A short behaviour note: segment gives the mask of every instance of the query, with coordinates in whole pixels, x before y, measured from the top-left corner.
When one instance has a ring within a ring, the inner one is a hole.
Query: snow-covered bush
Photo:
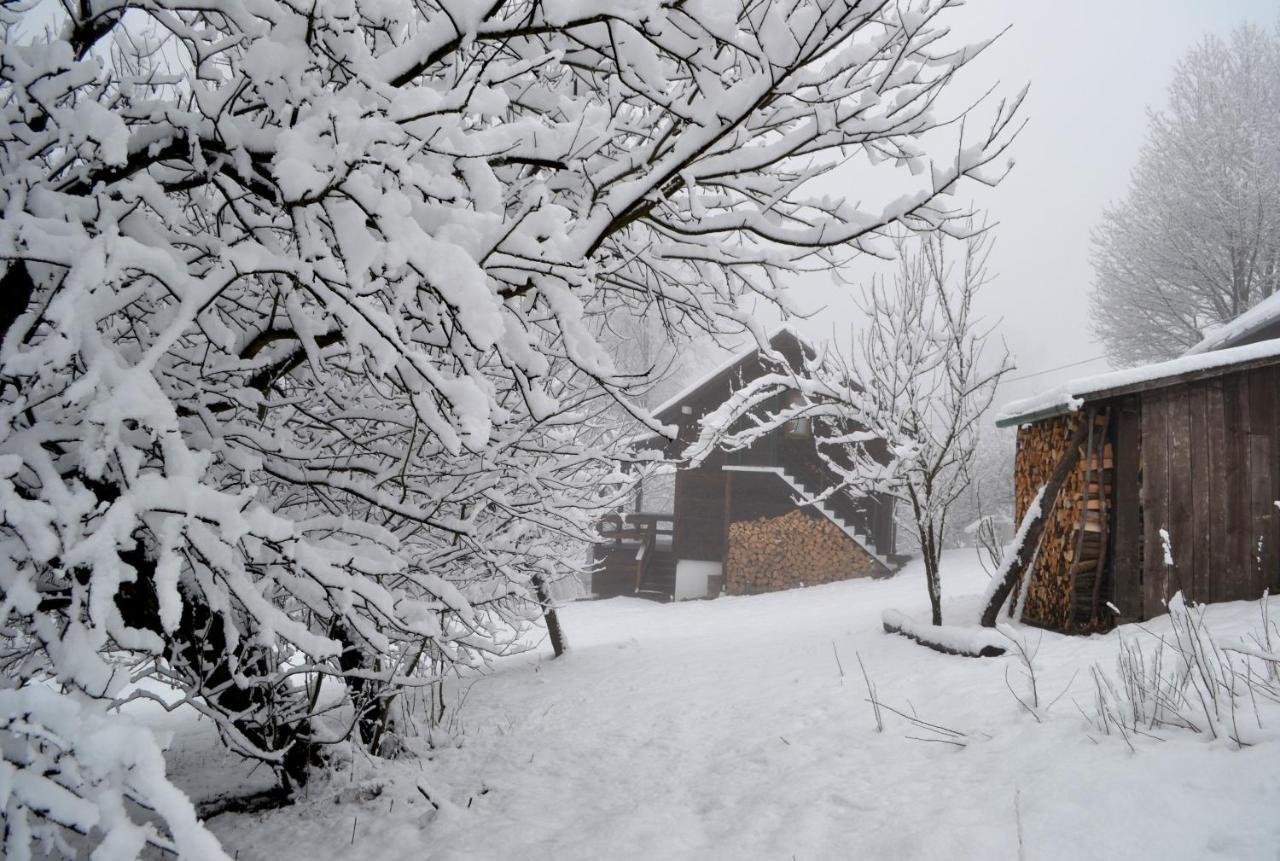
[[[948,46],[945,18],[957,3],[830,0],[551,3],[378,0],[297,5],[267,0],[89,2],[0,10],[0,502],[0,663],[12,688],[57,690],[33,703],[32,725],[57,719],[59,696],[90,712],[112,702],[131,672],[159,675],[216,722],[228,744],[301,782],[324,736],[311,730],[322,676],[342,679],[355,706],[352,732],[374,744],[396,689],[434,682],[428,667],[474,665],[508,649],[542,612],[549,582],[574,573],[572,544],[591,538],[592,511],[625,491],[601,416],[613,405],[657,429],[631,395],[653,380],[619,371],[598,337],[600,320],[619,313],[658,314],[673,337],[749,329],[762,344],[764,334],[738,301],[750,294],[786,305],[778,282],[796,268],[835,265],[839,250],[874,248],[886,227],[933,227],[950,214],[939,202],[965,176],[992,182],[1013,129],[1014,102],[969,127],[933,113],[939,92],[982,46]],[[811,196],[811,180],[856,154],[895,190],[882,204],[860,207],[833,195]]]

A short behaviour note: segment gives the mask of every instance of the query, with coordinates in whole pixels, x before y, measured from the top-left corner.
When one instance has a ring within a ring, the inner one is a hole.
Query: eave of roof
[[[1007,427],[1030,423],[1075,411],[1084,404],[1218,376],[1223,374],[1280,363],[1280,338],[1198,354],[1190,354],[1165,362],[1111,372],[1070,381],[1041,395],[1007,404],[996,417],[996,427]]]

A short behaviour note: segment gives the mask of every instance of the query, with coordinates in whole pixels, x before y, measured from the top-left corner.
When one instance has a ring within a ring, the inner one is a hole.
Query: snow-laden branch
[[[310,733],[322,671],[297,684],[293,667],[322,665],[345,680],[357,716],[350,733],[371,744],[386,730],[386,703],[424,650],[449,667],[483,666],[551,608],[547,584],[579,575],[595,516],[626,496],[614,420],[668,433],[638,401],[657,375],[621,371],[604,333],[611,315],[657,316],[669,341],[760,330],[742,299],[755,296],[791,311],[781,284],[794,271],[837,265],[841,252],[873,251],[889,232],[947,224],[955,214],[944,201],[962,179],[991,181],[1018,126],[1017,99],[944,115],[938,97],[987,44],[953,44],[949,23],[959,1],[783,0],[774,3],[576,2],[281,3],[275,0],[140,0],[127,5],[53,4],[51,28],[33,34],[11,8],[0,11],[0,267],[7,304],[0,312],[0,545],[11,564],[0,571],[0,665],[16,684],[55,678],[86,708],[104,708],[121,690],[121,660],[159,675],[212,718],[231,745],[302,781],[322,739]],[[816,181],[857,154],[896,191],[892,200],[862,205],[815,191]]]

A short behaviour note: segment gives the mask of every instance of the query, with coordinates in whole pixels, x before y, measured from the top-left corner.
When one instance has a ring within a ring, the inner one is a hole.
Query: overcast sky
[[[984,314],[1004,320],[999,327],[1018,363],[999,400],[1027,396],[1064,379],[1105,370],[1108,366],[1090,332],[1088,303],[1091,281],[1089,234],[1105,206],[1125,195],[1129,174],[1145,136],[1147,108],[1162,106],[1174,63],[1208,31],[1224,35],[1246,20],[1270,27],[1279,19],[1280,4],[1274,0],[1077,0],[1067,3],[1038,0],[977,0],[953,15],[953,25],[963,17],[980,32],[995,32],[1007,24],[1013,27],[968,72],[968,86],[1000,80],[1008,92],[1029,81],[1030,91],[1024,112],[1029,123],[1013,147],[1016,166],[1003,183],[977,200],[1000,223],[990,265],[996,279],[985,289]],[[814,337],[830,337],[833,326],[852,316],[847,298],[837,296],[827,279],[804,284],[796,293],[806,305],[826,305],[829,311],[797,326]],[[1055,366],[1093,359],[1090,363],[1025,379],[1017,379]]]
[[[1280,20],[1280,0],[1077,0],[1067,3],[1038,0],[975,0],[947,16],[952,26],[977,38],[1010,29],[965,71],[955,90],[956,99],[973,97],[995,83],[1008,95],[1027,82],[1031,88],[1022,113],[1028,123],[1011,150],[1017,165],[1000,186],[988,191],[971,182],[962,191],[999,222],[990,266],[995,278],[985,291],[981,309],[1007,343],[1018,365],[1002,389],[998,401],[1029,396],[1056,382],[1108,369],[1100,345],[1091,338],[1088,302],[1092,279],[1089,234],[1107,204],[1121,199],[1145,134],[1147,107],[1162,107],[1174,63],[1208,32],[1226,35],[1245,20],[1271,28]],[[846,335],[856,315],[849,287],[835,288],[828,277],[799,278],[793,293],[802,306],[825,311],[795,325],[814,340]],[[863,188],[841,189],[855,199],[864,199]],[[894,198],[904,190],[897,185],[879,190]],[[855,279],[872,271],[864,266],[848,273]],[[1078,361],[1087,363],[1057,371],[1041,372]]]

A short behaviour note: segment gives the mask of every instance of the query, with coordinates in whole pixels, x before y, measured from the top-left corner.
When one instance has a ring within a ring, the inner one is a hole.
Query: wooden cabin
[[[592,591],[598,596],[637,595],[664,601],[759,593],[857,577],[887,575],[897,563],[892,505],[882,498],[835,495],[821,503],[801,504],[836,481],[818,455],[808,422],[794,422],[767,435],[747,450],[729,453],[717,451],[696,468],[676,469],[669,510],[646,510],[645,500],[654,498],[641,487],[635,510],[606,517],[599,526],[604,542],[596,547]],[[655,409],[658,421],[679,427],[678,439],[662,447],[672,458],[698,437],[700,419],[721,405],[738,387],[762,374],[779,370],[778,363],[753,346],[734,356]],[[770,347],[791,369],[799,369],[812,349],[785,327],[770,338]]]
[[[1280,590],[1280,426],[1277,403],[1280,392],[1280,340],[1257,340],[1261,322],[1172,361],[1105,374],[1071,383],[1051,393],[1007,406],[996,425],[1018,427],[1015,483],[1018,522],[1075,442],[1074,463],[1046,515],[1045,529],[1017,595],[1023,593],[1023,621],[1059,631],[1082,632],[1108,629],[1116,624],[1148,619],[1166,612],[1165,602],[1180,590],[1188,600],[1204,603],[1258,598],[1266,590]]]

